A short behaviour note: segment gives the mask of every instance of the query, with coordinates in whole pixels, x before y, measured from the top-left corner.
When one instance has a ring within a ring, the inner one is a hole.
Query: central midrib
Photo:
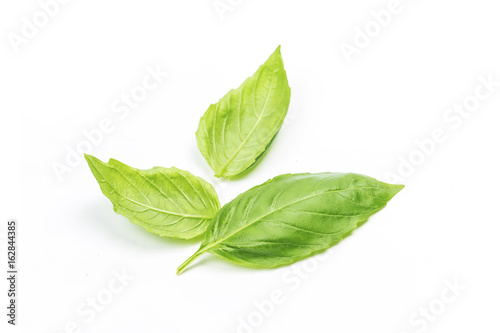
[[[352,190],[364,188],[369,188],[367,187],[357,187],[353,188],[347,188],[336,190],[321,192],[323,193],[311,195],[292,202],[279,208],[264,215],[259,217],[253,221],[232,233],[226,237],[225,237],[221,239],[209,246],[202,249],[200,248],[199,252],[205,252],[224,241],[230,238],[237,233],[259,221],[266,217],[279,211],[289,206],[294,204],[311,198],[317,196],[322,195],[328,193],[332,193],[344,191],[348,190]]]
[[[126,197],[120,194],[115,190],[116,195],[117,194],[123,198],[128,200],[136,204],[147,208],[156,211],[177,216],[189,218],[206,219],[211,219],[211,217],[202,216],[186,214],[178,213],[165,210],[164,210],[150,206],[134,200],[128,197]]]
[[[270,96],[272,90],[274,86],[274,81],[275,73],[277,72],[273,72],[272,83],[267,96],[266,101],[263,108],[262,109],[261,113],[254,126],[246,138],[240,145],[237,149],[232,156],[221,168],[217,173],[216,176],[221,176],[222,172],[224,172],[228,165],[230,164],[243,148],[255,131],[263,116],[265,110],[266,110],[267,106]]]
[[[101,176],[102,180],[110,186],[117,195],[134,203],[147,208],[153,210],[160,212],[177,216],[189,218],[206,219],[211,219],[212,217],[201,216],[185,214],[177,213],[164,210],[147,205],[134,200],[128,197],[122,195],[118,192],[116,188],[111,185],[105,178],[95,165],[93,161],[91,161],[92,165],[94,166],[94,170]]]

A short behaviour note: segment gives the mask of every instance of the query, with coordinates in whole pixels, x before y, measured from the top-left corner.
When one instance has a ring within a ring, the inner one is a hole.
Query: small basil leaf
[[[202,244],[197,252],[178,268],[178,274],[182,273],[189,263],[202,254],[208,252],[238,264],[255,267],[274,267],[289,264],[326,249],[340,241],[372,215],[385,207],[388,201],[405,186],[387,184],[363,175],[334,173],[320,173],[318,174],[291,174],[279,176],[238,196],[219,211],[210,224]]]
[[[185,171],[174,168],[155,167],[148,170],[141,170],[130,167],[116,160],[112,159],[105,163],[90,155],[85,155],[86,160],[104,195],[112,202],[115,212],[126,217],[133,223],[143,227],[148,231],[162,236],[185,239],[191,239],[204,233],[210,221],[221,207],[215,190],[208,182]]]
[[[233,177],[240,174],[251,167],[265,151],[281,127],[288,110],[291,92],[284,67],[279,47],[253,76],[247,79],[239,88],[232,90],[217,103],[210,106],[200,121],[196,136],[199,149],[215,173],[215,177]]]

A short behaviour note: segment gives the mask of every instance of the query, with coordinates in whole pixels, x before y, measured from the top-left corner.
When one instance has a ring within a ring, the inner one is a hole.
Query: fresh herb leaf
[[[224,177],[229,178],[240,174],[251,167],[265,151],[281,127],[288,110],[291,92],[284,67],[279,47],[252,77],[248,78],[239,88],[232,90],[217,103],[210,106],[200,121],[196,135],[199,149],[215,173],[215,177]]]
[[[128,218],[132,223],[142,226],[148,231],[162,236],[185,239],[190,239],[200,235],[205,232],[210,220],[220,209],[220,204],[215,190],[208,182],[185,171],[174,168],[155,167],[148,170],[141,170],[130,167],[116,160],[112,159],[105,163],[90,155],[85,155],[86,160],[104,195],[112,202],[115,212]]]
[[[235,263],[255,267],[274,267],[289,264],[330,247],[344,238],[372,215],[385,207],[388,201],[405,186],[387,184],[366,176],[355,174],[327,173],[318,174],[289,174],[279,176],[240,195],[221,209],[211,222],[205,235],[205,239],[197,252],[178,268],[178,275],[196,258],[202,254],[208,252]]]

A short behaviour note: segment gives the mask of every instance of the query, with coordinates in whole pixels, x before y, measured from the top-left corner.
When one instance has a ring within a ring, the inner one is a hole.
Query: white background
[[[15,332],[236,332],[243,319],[249,326],[239,332],[418,332],[424,325],[409,322],[421,308],[432,306],[439,314],[426,322],[425,332],[498,332],[500,307],[499,224],[498,160],[500,86],[459,124],[443,119],[448,109],[474,95],[480,76],[500,82],[499,5],[491,0],[457,1],[401,0],[401,10],[349,63],[341,50],[341,42],[352,44],[357,30],[374,20],[369,12],[387,8],[389,1],[297,1],[242,0],[220,18],[211,0],[183,1],[150,0],[70,1],[16,52],[8,37],[20,33],[25,21],[41,10],[37,1],[2,1],[0,6],[1,50],[0,72],[1,98],[1,216],[4,234],[7,218],[19,219],[19,318]],[[114,128],[90,152],[104,161],[112,157],[136,167],[171,166],[186,169],[214,184],[223,204],[253,186],[281,173],[333,171],[362,173],[388,182],[388,173],[398,174],[402,159],[416,158],[420,165],[401,176],[406,188],[381,212],[325,256],[274,270],[250,270],[207,255],[182,276],[175,276],[176,267],[198,248],[198,241],[174,241],[152,235],[113,212],[111,203],[104,197],[84,161],[58,179],[53,170],[53,162],[65,163],[68,147],[73,150],[86,139],[82,131],[94,129],[104,117],[112,120]],[[218,182],[196,147],[195,130],[206,108],[255,72],[280,43],[292,93],[288,118],[265,159],[242,180]],[[124,118],[111,110],[113,102],[142,83],[147,66],[169,72],[169,76]],[[92,318],[77,314],[77,308],[106,289],[116,271],[124,270],[135,278]],[[415,141],[427,140],[440,127],[447,137],[423,158]],[[457,282],[467,288],[442,308],[441,293],[452,296],[445,281]],[[6,327],[6,282],[1,278],[2,325]],[[282,291],[281,304],[268,306],[272,294]],[[70,322],[75,322],[79,330],[64,330]],[[263,315],[256,302],[267,307]]]

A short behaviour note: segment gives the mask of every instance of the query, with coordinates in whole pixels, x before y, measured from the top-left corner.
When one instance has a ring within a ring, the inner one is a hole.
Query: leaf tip
[[[92,168],[97,160],[98,161],[100,162],[100,160],[93,156],[88,154],[84,153],[84,157],[88,165]]]
[[[406,185],[398,184],[394,184],[392,185],[393,193],[392,197],[393,197],[397,194],[406,187],[404,186]]]
[[[281,45],[279,45],[276,49],[273,55],[277,55],[281,57]]]

